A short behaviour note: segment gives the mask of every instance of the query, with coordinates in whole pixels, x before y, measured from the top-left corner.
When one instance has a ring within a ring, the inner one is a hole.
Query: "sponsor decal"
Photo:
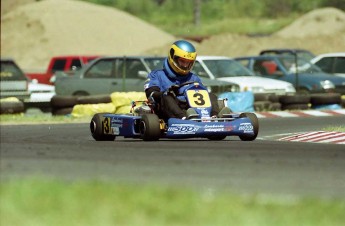
[[[111,123],[114,124],[122,124],[123,123],[123,119],[113,118],[112,117]]]
[[[207,116],[209,116],[209,112],[205,109],[202,109],[201,111],[202,117]]]
[[[225,131],[233,131],[236,127],[237,126],[225,126]]]
[[[119,129],[120,127],[112,127],[112,134],[117,135],[121,134],[120,133],[120,130]]]
[[[111,127],[113,131],[113,134],[118,135],[119,135],[119,129],[123,127],[123,125],[124,127],[123,122],[124,124],[123,119],[116,118],[112,118],[111,123]]]
[[[194,134],[198,131],[199,127],[195,125],[191,124],[173,124],[168,128],[168,132],[173,132],[173,134]]]
[[[249,133],[253,132],[253,127],[251,123],[241,123],[238,130],[241,130],[245,132],[243,133]]]
[[[224,125],[217,125],[213,124],[215,125],[205,125],[204,130],[206,132],[220,132],[225,130],[224,127]]]

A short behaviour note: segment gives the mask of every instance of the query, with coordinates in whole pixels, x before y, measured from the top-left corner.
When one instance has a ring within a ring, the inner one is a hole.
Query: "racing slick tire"
[[[114,141],[116,137],[115,135],[104,134],[104,132],[102,132],[106,130],[105,126],[106,128],[107,126],[109,130],[110,124],[111,123],[104,121],[103,120],[103,115],[106,113],[98,113],[94,115],[90,123],[90,129],[92,137],[97,141]]]
[[[259,124],[257,116],[253,113],[241,113],[240,116],[240,118],[248,117],[252,123],[253,127],[254,134],[252,135],[240,135],[239,138],[243,141],[251,141],[255,140],[258,134],[259,128]]]
[[[217,141],[223,140],[227,137],[224,135],[222,136],[218,135],[220,136],[215,135],[214,136],[210,136],[206,138],[210,140]]]
[[[158,116],[154,114],[143,114],[140,123],[140,128],[141,138],[145,141],[158,141],[161,135],[160,126],[160,122]]]

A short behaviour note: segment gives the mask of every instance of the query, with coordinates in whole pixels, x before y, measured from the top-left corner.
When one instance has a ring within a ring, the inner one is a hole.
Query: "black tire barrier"
[[[269,101],[255,101],[254,104],[254,110],[257,111],[266,111],[270,110],[271,106],[272,103]]]
[[[59,115],[68,115],[72,113],[73,109],[73,107],[67,107],[63,108],[53,108],[52,111],[52,115],[56,116]]]
[[[269,99],[270,94],[258,93],[254,93],[254,102],[266,101],[270,100]]]
[[[287,95],[265,94],[254,94],[254,110],[258,112],[263,111],[269,111],[292,110],[308,110],[312,106],[334,104],[339,104],[345,109],[345,98],[342,99],[340,94],[336,93],[327,93],[329,94],[321,93],[323,94],[301,95]],[[78,104],[90,104],[107,103],[111,103],[111,95],[76,96],[61,96],[55,95],[51,100],[51,110],[53,115],[64,115],[71,114],[74,106]],[[218,101],[219,108],[222,109],[224,105],[223,101]]]
[[[23,113],[25,110],[24,103],[20,101],[11,101],[9,102],[1,102],[0,105],[0,114],[14,114]]]
[[[53,109],[62,108],[72,107],[77,104],[77,97],[75,96],[62,96],[56,95],[51,98],[51,106]]]
[[[322,105],[337,104],[341,104],[341,95],[338,93],[326,93],[324,94],[312,94],[311,97],[310,104],[311,102],[312,106]]]
[[[280,103],[279,100],[281,95],[271,94],[268,96],[268,100],[272,102],[273,103]]]
[[[77,99],[77,104],[93,104],[104,103],[108,103],[112,102],[110,95],[95,95],[93,96],[79,96]]]
[[[279,101],[282,105],[295,104],[308,104],[310,101],[310,96],[308,95],[283,95],[285,96],[280,96]]]
[[[258,93],[260,94],[254,94],[254,110],[257,111],[280,111],[281,109],[282,104],[279,101],[280,95],[272,94],[262,94]]]
[[[307,103],[308,104],[303,103],[305,104],[301,103],[303,104],[286,104],[281,106],[282,110],[308,110],[309,108],[309,104]]]
[[[282,110],[282,106],[281,103],[277,102],[272,102],[269,110],[272,111],[278,111]]]

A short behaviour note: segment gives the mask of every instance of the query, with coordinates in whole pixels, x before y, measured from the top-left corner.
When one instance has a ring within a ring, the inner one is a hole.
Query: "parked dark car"
[[[324,71],[328,73],[343,77],[345,78],[345,52],[340,52],[338,53],[331,53],[321,54],[312,59],[311,62],[319,67]]]
[[[263,55],[259,56],[248,56],[235,58],[238,62],[255,72],[256,75],[285,81],[292,83],[296,87],[297,92],[304,93],[336,92],[343,94],[345,94],[345,78],[335,76],[324,72],[318,67],[303,58],[296,58],[292,56],[284,55]]]
[[[91,62],[73,75],[71,76],[61,76],[61,73],[56,75],[55,90],[57,95],[72,96],[80,96],[104,94],[110,94],[113,92],[129,92],[131,91],[144,92],[144,84],[148,74],[152,70],[162,68],[165,57],[141,56],[117,56],[113,57],[101,57]],[[239,92],[239,86],[233,83],[202,78],[203,84],[208,88],[210,92],[217,94],[225,92]]]
[[[265,49],[261,51],[260,51],[259,55],[294,55],[298,57],[299,58],[304,58],[309,61],[316,56],[314,54],[308,50],[304,49],[290,48],[277,48],[275,49]]]
[[[24,73],[18,66],[14,60],[9,58],[1,58],[1,63],[0,86],[0,98],[15,97],[22,101],[27,100],[30,98],[30,94],[28,89],[29,81],[29,80]]]

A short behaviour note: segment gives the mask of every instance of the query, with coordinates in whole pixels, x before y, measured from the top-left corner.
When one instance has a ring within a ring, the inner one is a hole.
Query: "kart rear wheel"
[[[160,126],[160,122],[158,116],[154,114],[143,114],[140,123],[140,128],[141,138],[145,141],[154,141],[159,140],[159,139],[161,135]]]
[[[213,136],[206,137],[210,140],[219,141],[222,140],[223,140],[227,137],[225,135],[221,136],[217,136],[215,135]]]
[[[90,129],[92,137],[97,141],[114,141],[116,137],[115,135],[104,134],[104,131],[107,131],[105,130],[110,129],[110,122],[109,120],[105,120],[103,116],[105,114],[103,113],[99,113],[94,115],[90,123]]]
[[[259,128],[259,124],[257,116],[253,113],[241,113],[240,116],[240,118],[244,118],[245,117],[249,118],[253,126],[254,135],[240,135],[239,138],[243,141],[251,141],[255,140],[258,134]]]

